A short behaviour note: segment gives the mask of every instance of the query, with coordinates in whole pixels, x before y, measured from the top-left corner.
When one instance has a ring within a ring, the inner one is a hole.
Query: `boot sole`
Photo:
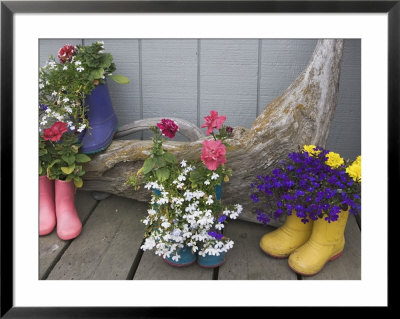
[[[265,253],[267,255],[274,258],[279,259],[284,259],[288,258],[290,254],[289,254],[282,256],[277,256],[270,253],[266,251],[260,246],[261,251]]]
[[[199,264],[201,263],[197,262],[200,267],[209,269],[210,268],[215,268],[220,266],[224,264],[226,260],[224,259],[223,261],[215,265],[208,265],[210,266]]]
[[[178,264],[171,262],[168,260],[163,258],[164,262],[165,262],[169,265],[175,267],[184,267],[189,266],[195,263],[197,261],[195,260],[193,261],[188,263],[182,264]]]
[[[289,268],[296,273],[303,276],[310,277],[315,275],[322,271],[325,266],[329,261],[333,261],[340,257],[343,253],[343,249],[342,251],[335,255],[329,258],[328,260],[318,272],[311,274],[306,274],[298,271],[293,268],[289,265]]]

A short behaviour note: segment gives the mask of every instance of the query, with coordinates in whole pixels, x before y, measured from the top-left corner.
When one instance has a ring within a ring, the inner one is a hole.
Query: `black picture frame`
[[[358,1],[1,1],[1,283],[1,306],[0,318],[127,318],[162,317],[173,318],[191,316],[191,309],[181,308],[138,308],[124,307],[120,308],[104,307],[60,307],[52,308],[35,307],[31,308],[13,307],[13,217],[13,115],[9,108],[13,103],[13,17],[15,13],[95,13],[158,12],[162,13],[219,12],[239,12],[254,13],[258,12],[281,13],[388,13],[388,137],[388,207],[393,209],[399,175],[398,167],[399,159],[399,140],[400,75],[400,1]],[[216,308],[209,311],[213,318],[227,312],[225,308]],[[295,311],[307,310],[291,307]],[[249,309],[241,308],[239,313]],[[390,297],[387,304],[390,306]]]

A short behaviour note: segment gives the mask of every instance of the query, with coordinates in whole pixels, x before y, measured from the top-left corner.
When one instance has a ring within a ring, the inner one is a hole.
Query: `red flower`
[[[226,152],[226,148],[224,144],[219,140],[213,141],[215,140],[204,140],[203,143],[204,146],[202,150],[201,159],[209,170],[216,170],[219,165],[227,162],[225,156]]]
[[[204,117],[205,121],[205,123],[200,128],[207,127],[207,130],[206,135],[208,135],[213,132],[214,127],[215,128],[220,129],[222,125],[226,119],[226,116],[218,116],[218,112],[211,110],[209,116]]]
[[[50,140],[54,142],[57,141],[59,141],[64,133],[67,132],[67,124],[63,122],[55,122],[49,129],[45,129],[44,131],[43,138],[46,140]]]
[[[58,53],[58,57],[60,61],[60,63],[70,62],[72,58],[73,54],[74,56],[76,52],[76,50],[75,46],[69,44],[67,44],[62,47],[62,49],[61,47]]]
[[[160,129],[162,133],[162,135],[166,136],[170,138],[173,138],[178,130],[178,126],[175,123],[175,122],[169,119],[163,119],[162,118],[161,123],[157,123],[157,125]]]

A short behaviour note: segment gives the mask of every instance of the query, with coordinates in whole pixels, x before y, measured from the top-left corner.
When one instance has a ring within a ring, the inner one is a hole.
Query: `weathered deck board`
[[[51,234],[44,236],[39,237],[39,278],[42,279],[47,273],[49,269],[53,264],[63,250],[70,242],[59,239],[56,232],[56,227]],[[81,191],[77,191],[75,198],[75,207],[77,208],[78,214],[83,224],[86,220],[86,219],[90,213],[96,207],[97,201],[91,196],[90,192]]]
[[[143,236],[143,225],[139,220],[143,218],[146,211],[146,204],[133,200],[112,196],[100,202],[100,203],[87,222],[80,236],[73,241],[57,264],[49,275],[48,279],[60,279],[64,280],[81,279],[93,279],[97,280],[102,279],[126,279],[136,256]]]
[[[213,274],[213,269],[207,269],[200,267],[197,263],[184,267],[179,268],[168,265],[167,263],[163,261],[162,257],[156,256],[152,250],[144,252],[138,268],[133,279],[136,280],[212,280]]]
[[[276,259],[269,256],[262,252],[259,246],[260,239],[264,234],[274,230],[273,227],[242,221],[236,220],[228,222],[224,234],[234,241],[234,247],[228,252],[226,262],[219,269],[218,280],[297,280],[296,274],[291,271],[287,263],[287,259]]]
[[[345,239],[346,241],[344,251],[342,256],[332,262],[328,262],[322,270],[318,274],[309,277],[303,276],[302,278],[306,280],[361,280],[361,233],[356,221],[355,217],[351,215],[349,217],[345,231]]]

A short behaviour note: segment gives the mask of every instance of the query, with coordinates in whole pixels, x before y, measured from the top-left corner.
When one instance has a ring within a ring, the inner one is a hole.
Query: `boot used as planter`
[[[183,248],[181,248],[177,249],[177,253],[181,256],[180,257],[178,261],[172,259],[172,255],[171,257],[167,257],[163,260],[167,263],[172,266],[179,267],[183,267],[188,266],[192,264],[196,261],[196,255],[192,252],[191,247],[185,245]]]
[[[292,270],[301,275],[310,276],[317,274],[325,265],[328,261],[332,261],[341,256],[342,255],[345,243],[344,233],[348,218],[348,211],[341,211],[338,220],[329,223],[323,218],[314,221],[311,237],[306,243],[294,251],[290,256],[288,260],[289,266]]]
[[[86,97],[86,103],[89,109],[87,113],[90,129],[86,129],[85,134],[82,139],[82,143],[81,152],[87,154],[97,153],[106,149],[111,143],[114,135],[117,129],[117,118],[114,111],[111,100],[107,84],[99,84],[94,89],[91,94]]]
[[[54,190],[54,181],[47,178],[47,176],[40,176],[39,179],[39,236],[46,235],[52,232],[56,224],[56,220]]]
[[[277,258],[285,258],[289,256],[294,250],[304,244],[308,240],[311,235],[313,223],[313,221],[310,221],[305,224],[296,215],[294,211],[291,215],[287,216],[285,221],[283,225],[277,229],[271,232],[264,235],[261,239],[260,243],[260,247],[262,251],[271,256]]]
[[[55,203],[57,222],[57,233],[60,239],[65,240],[69,240],[77,237],[81,232],[82,228],[82,224],[76,210],[74,201],[75,199],[75,187],[73,181],[68,182],[60,180],[55,180]]]

